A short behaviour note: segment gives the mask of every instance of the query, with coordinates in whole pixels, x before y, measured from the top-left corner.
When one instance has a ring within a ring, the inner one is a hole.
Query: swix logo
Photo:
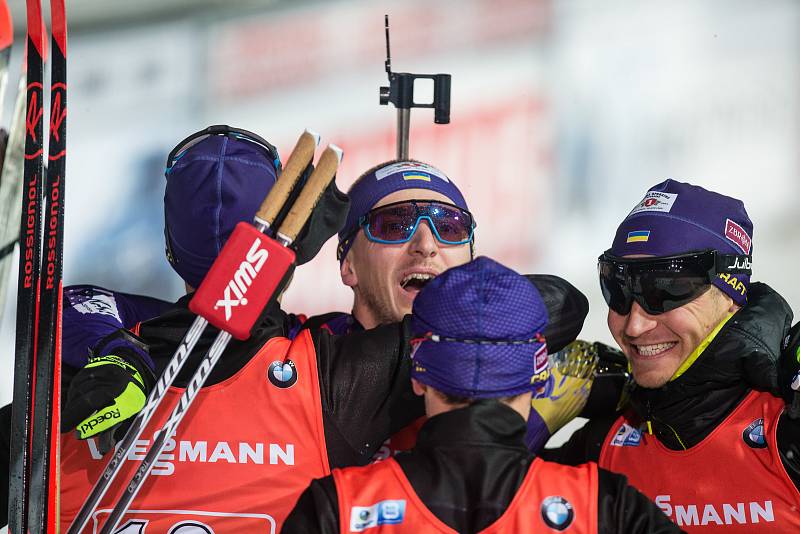
[[[38,142],[36,133],[39,128],[39,124],[43,115],[43,108],[40,103],[40,97],[42,90],[42,85],[39,83],[32,83],[28,85],[29,101],[26,117],[26,135],[31,137],[34,142]],[[42,152],[42,147],[36,153],[30,155],[26,154],[26,158],[33,158]]]
[[[671,495],[658,495],[654,500],[661,510],[679,526],[700,526],[713,525],[752,524],[764,522],[775,522],[772,500],[760,502],[709,504],[691,504],[685,505],[671,504]]]
[[[261,248],[261,238],[256,238],[246,255],[245,261],[242,261],[232,278],[228,283],[225,289],[223,298],[217,301],[214,308],[225,307],[225,320],[230,321],[233,307],[240,306],[246,306],[248,302],[245,295],[256,276],[260,271],[268,256],[268,250]]]
[[[740,258],[737,257],[732,265],[727,266],[727,270],[751,270],[752,266],[750,259],[746,256],[742,262],[740,262]]]
[[[295,466],[295,445],[291,443],[244,442],[176,440],[171,438],[166,440],[164,448],[153,464],[152,475],[169,476],[175,474],[176,464],[212,464],[217,463],[259,465],[276,465]],[[135,441],[127,455],[128,460],[143,461],[152,441],[145,439],[140,439]],[[92,460],[105,461],[94,438],[86,440]]]

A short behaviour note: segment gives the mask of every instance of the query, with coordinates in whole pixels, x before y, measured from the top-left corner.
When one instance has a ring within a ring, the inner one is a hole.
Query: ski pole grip
[[[323,152],[316,167],[304,187],[298,198],[291,208],[283,223],[278,231],[278,237],[289,243],[293,242],[306,223],[325,190],[334,178],[343,155],[343,151],[338,146],[331,144]]]
[[[307,166],[313,159],[314,153],[320,139],[319,134],[305,129],[298,140],[284,168],[280,178],[272,188],[262,203],[255,217],[256,221],[269,225],[273,224],[281,209],[287,201],[293,188],[302,176]]]

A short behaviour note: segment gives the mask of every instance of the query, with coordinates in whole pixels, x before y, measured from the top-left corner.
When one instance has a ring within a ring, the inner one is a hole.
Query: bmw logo
[[[275,386],[281,388],[288,388],[294,385],[297,381],[298,376],[294,362],[288,359],[285,360],[275,361],[270,364],[267,372],[269,381]]]
[[[763,418],[759,418],[750,423],[745,429],[742,434],[743,439],[747,445],[753,448],[767,448],[766,438],[764,434],[764,429]]]
[[[574,511],[571,503],[561,496],[552,496],[547,498],[542,502],[541,509],[542,519],[547,526],[558,531],[562,531],[568,528],[572,523],[574,519]]]

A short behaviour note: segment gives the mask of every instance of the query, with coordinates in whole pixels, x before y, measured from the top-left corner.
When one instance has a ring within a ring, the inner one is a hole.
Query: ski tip
[[[0,50],[6,49],[11,47],[13,42],[13,20],[6,0],[0,0]]]
[[[320,134],[314,131],[307,128],[304,132],[309,134],[313,137],[315,142],[315,146],[318,146],[321,138]]]

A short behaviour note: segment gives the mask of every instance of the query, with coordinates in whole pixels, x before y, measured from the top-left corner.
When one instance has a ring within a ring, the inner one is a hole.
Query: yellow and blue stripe
[[[649,240],[650,232],[649,230],[643,230],[639,231],[632,231],[627,234],[627,239],[626,243],[641,242],[646,242]]]
[[[426,174],[418,172],[404,172],[403,177],[405,181],[415,180],[419,180],[423,181],[430,182],[431,180],[430,176]]]

